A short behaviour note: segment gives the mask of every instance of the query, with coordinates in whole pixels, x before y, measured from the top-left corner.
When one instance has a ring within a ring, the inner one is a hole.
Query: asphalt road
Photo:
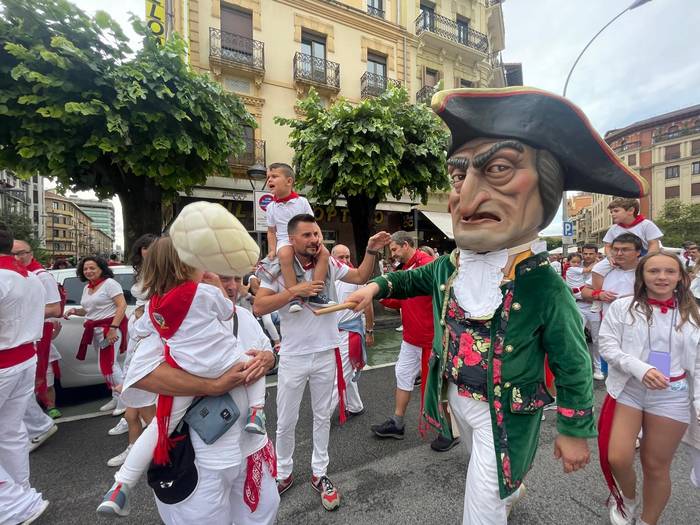
[[[363,373],[361,387],[367,413],[338,428],[336,417],[331,430],[329,476],[341,491],[342,503],[338,512],[328,513],[321,508],[317,493],[310,488],[311,414],[307,390],[301,410],[295,455],[295,485],[283,496],[278,519],[279,524],[348,524],[357,525],[385,523],[402,524],[456,524],[461,522],[467,455],[462,446],[442,454],[433,452],[417,433],[418,403],[413,399],[407,417],[407,434],[403,441],[377,439],[370,433],[369,426],[382,420],[393,411],[393,366]],[[95,509],[111,482],[114,470],[106,466],[106,460],[120,452],[126,446],[126,436],[110,437],[106,432],[117,420],[109,416],[59,424],[59,430],[46,444],[31,455],[32,483],[52,503],[37,525],[99,525],[111,522],[96,515]],[[594,458],[583,472],[564,475],[559,464],[552,459],[552,445],[555,435],[555,417],[550,413],[543,424],[538,455],[533,469],[526,479],[528,494],[515,508],[509,522],[513,525],[538,524],[608,524],[605,506],[606,488],[598,466],[597,452],[593,442]],[[689,480],[689,449],[682,444],[672,470],[673,493],[661,523],[700,524],[700,491],[694,489]],[[132,515],[116,522],[123,525],[160,523],[151,494],[142,481],[133,492]],[[273,437],[276,422],[275,387],[269,389],[268,428]],[[598,403],[604,395],[602,384],[597,384]]]

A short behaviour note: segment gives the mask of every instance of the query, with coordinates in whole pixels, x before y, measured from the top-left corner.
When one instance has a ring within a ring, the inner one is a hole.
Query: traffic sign
[[[563,225],[562,236],[562,243],[566,245],[573,244],[574,230],[574,225],[572,221],[565,221],[561,224]]]

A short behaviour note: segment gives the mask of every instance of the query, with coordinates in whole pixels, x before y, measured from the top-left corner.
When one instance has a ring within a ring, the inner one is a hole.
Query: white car
[[[76,355],[83,332],[84,317],[76,316],[71,316],[69,320],[61,319],[62,328],[60,334],[53,342],[61,356],[60,366],[61,370],[60,384],[64,388],[86,386],[100,384],[105,382],[98,365],[98,358],[91,344],[84,361],[77,360]],[[67,296],[66,309],[79,307],[83,290],[87,283],[79,281],[74,267],[69,269],[49,270],[58,283],[64,286]],[[115,280],[122,286],[127,304],[126,316],[129,316],[134,309],[135,301],[130,292],[131,287],[134,281],[134,269],[130,266],[114,266],[110,268],[114,274]],[[125,354],[120,354],[119,361],[123,363]]]

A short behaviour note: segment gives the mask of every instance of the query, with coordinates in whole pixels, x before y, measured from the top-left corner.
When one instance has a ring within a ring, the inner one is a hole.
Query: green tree
[[[655,221],[664,234],[662,241],[663,245],[671,247],[681,247],[684,241],[689,241],[700,242],[700,204],[690,204],[684,203],[677,199],[672,199],[665,202],[660,218]]]
[[[133,19],[134,28],[143,36],[143,47],[133,55],[121,29],[104,11],[90,17],[66,0],[0,0],[0,75],[0,166],[25,175],[39,173],[56,179],[60,189],[94,190],[101,199],[118,195],[123,207],[126,246],[144,232],[159,232],[162,227],[162,205],[182,191],[205,182],[208,175],[228,173],[227,158],[244,150],[243,126],[255,126],[254,121],[241,101],[207,76],[192,72],[184,60],[186,44],[175,34],[163,46],[148,33],[143,23]]]
[[[364,251],[371,231],[371,221],[377,204],[389,195],[399,198],[406,192],[414,199],[418,197],[425,204],[429,191],[447,189],[449,185],[445,162],[445,151],[450,137],[437,116],[425,106],[410,104],[405,90],[391,88],[378,97],[368,99],[355,106],[342,99],[328,108],[323,107],[319,96],[313,88],[307,97],[297,105],[305,115],[304,119],[274,118],[277,123],[291,127],[289,144],[295,151],[294,162],[299,182],[310,187],[309,196],[321,203],[335,203],[338,198],[345,197],[352,223],[356,249],[359,255]]]
[[[562,247],[562,238],[557,236],[549,236],[545,237],[541,238],[546,241],[547,246],[547,250],[551,250]]]
[[[45,264],[49,262],[49,254],[45,249],[41,248],[41,242],[35,231],[34,226],[29,217],[25,215],[4,210],[0,217],[0,221],[13,235],[15,239],[23,240],[29,243],[36,259]]]

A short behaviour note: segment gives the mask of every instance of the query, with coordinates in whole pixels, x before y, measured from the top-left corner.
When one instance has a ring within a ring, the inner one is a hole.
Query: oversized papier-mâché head
[[[226,276],[242,276],[249,272],[258,261],[260,252],[257,244],[237,218],[219,204],[199,200],[184,207],[169,229],[170,236],[180,258],[183,262],[198,269]]]
[[[448,151],[448,171],[452,185],[449,201],[455,241],[459,248],[482,252],[514,247],[536,238],[539,231],[552,222],[565,190],[576,190],[636,198],[646,195],[646,182],[622,162],[593,128],[581,110],[565,98],[534,88],[517,88],[457,89],[438,92],[432,98],[432,108],[449,127],[452,141]]]

